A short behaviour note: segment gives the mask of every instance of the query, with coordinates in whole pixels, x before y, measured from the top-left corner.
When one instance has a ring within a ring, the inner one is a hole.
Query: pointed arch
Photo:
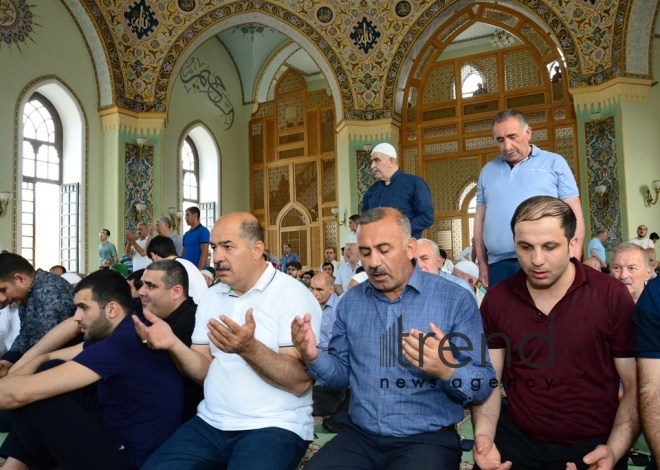
[[[175,81],[174,79],[185,62],[202,43],[216,34],[244,23],[261,23],[289,37],[307,52],[320,68],[328,83],[337,112],[335,117],[338,123],[346,113],[354,108],[353,92],[346,79],[347,75],[339,58],[334,52],[321,38],[320,34],[306,22],[278,6],[264,1],[260,6],[261,11],[246,11],[225,7],[221,7],[197,19],[189,28],[190,34],[181,35],[170,47],[166,54],[158,73],[155,98],[157,103],[167,103],[170,94]],[[223,15],[217,15],[220,10]]]
[[[528,0],[507,3],[505,7],[501,3],[493,4],[474,0],[462,3],[463,7],[457,10],[449,6],[436,11],[428,10],[426,15],[422,15],[411,29],[419,32],[415,41],[401,43],[394,56],[400,60],[392,63],[398,68],[397,74],[389,73],[385,86],[385,107],[393,107],[395,114],[400,115],[403,109],[405,87],[413,75],[419,75],[431,58],[444,49],[457,35],[477,22],[489,23],[513,33],[524,42],[536,46],[551,40],[553,47],[559,50],[565,59],[571,87],[601,79],[594,76],[583,76],[578,62],[578,50],[575,42],[564,22],[549,9],[543,9],[543,17],[527,6]],[[515,17],[519,20],[513,26],[497,16],[497,11]],[[530,33],[522,32],[526,25],[529,29]]]

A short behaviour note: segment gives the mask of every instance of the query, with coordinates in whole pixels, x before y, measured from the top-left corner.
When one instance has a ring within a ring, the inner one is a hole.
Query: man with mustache
[[[290,325],[295,317],[310,312],[315,332],[319,332],[321,320],[320,304],[303,284],[275,268],[264,259],[264,232],[257,219],[249,213],[230,213],[220,218],[212,229],[210,242],[219,283],[203,295],[199,303],[190,348],[176,338],[168,324],[151,314],[146,317],[153,324],[147,328],[140,322],[135,322],[137,331],[150,348],[168,350],[184,375],[204,386],[204,399],[199,405],[197,415],[179,428],[176,433],[157,450],[142,468],[146,470],[205,468],[238,468],[248,470],[282,470],[295,468],[314,436],[312,412],[312,381],[306,373],[300,355],[292,345]]]
[[[557,197],[565,201],[572,209],[577,219],[576,243],[572,255],[579,259],[584,238],[584,223],[578,188],[574,177],[565,159],[560,155],[542,150],[531,143],[532,131],[525,116],[519,110],[507,109],[497,114],[492,121],[493,135],[502,154],[484,166],[479,177],[477,191],[477,206],[474,224],[474,247],[480,272],[479,280],[487,288],[514,275],[520,267],[517,261],[513,239],[507,226],[517,206],[529,197],[540,195]]]
[[[326,468],[378,469],[386,468],[459,469],[461,453],[459,439],[455,426],[464,416],[464,405],[485,400],[493,389],[488,385],[494,377],[487,353],[481,349],[482,324],[474,297],[464,289],[436,275],[423,272],[413,260],[417,241],[411,237],[411,226],[407,218],[396,209],[380,207],[362,214],[357,234],[360,257],[369,279],[346,292],[339,303],[327,354],[320,353],[308,315],[297,317],[291,327],[294,343],[307,366],[308,373],[326,386],[338,390],[351,386],[351,401],[347,415],[336,419],[340,432],[306,463],[306,470]]]
[[[648,254],[643,248],[636,244],[630,242],[619,245],[614,251],[611,263],[611,275],[625,284],[636,304],[645,287],[646,283],[650,280],[653,273],[653,269],[651,265],[651,259]]]

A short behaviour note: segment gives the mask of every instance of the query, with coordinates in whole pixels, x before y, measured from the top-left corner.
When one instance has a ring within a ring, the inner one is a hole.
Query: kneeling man
[[[12,409],[13,428],[0,449],[0,454],[10,456],[4,468],[15,469],[28,468],[115,469],[130,469],[139,467],[150,454],[175,431],[181,422],[182,399],[182,379],[167,352],[150,350],[136,335],[130,313],[132,300],[128,283],[118,272],[102,269],[87,276],[76,286],[74,302],[77,308],[74,317],[86,341],[75,346],[39,356],[14,373],[0,380],[0,409]],[[39,372],[40,367],[46,360],[60,360],[58,365]],[[97,383],[97,398],[86,386]]]
[[[475,469],[560,469],[627,469],[625,455],[639,431],[632,317],[635,305],[623,284],[594,269],[586,268],[571,255],[579,241],[576,236],[576,217],[569,205],[554,197],[538,196],[526,200],[518,206],[511,221],[516,255],[521,268],[514,276],[490,288],[480,307],[492,362],[499,379],[503,374],[509,405],[502,408],[500,393],[495,393],[483,404],[472,408],[475,440],[474,449]],[[620,380],[623,384],[623,395],[619,401]]]

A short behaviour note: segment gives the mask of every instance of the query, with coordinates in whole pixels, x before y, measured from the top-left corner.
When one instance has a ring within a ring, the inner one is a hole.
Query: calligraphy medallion
[[[367,20],[364,16],[363,19],[357,23],[349,37],[353,40],[353,44],[366,54],[374,47],[381,34],[376,28],[371,21]]]
[[[159,23],[153,11],[149,5],[145,0],[139,0],[123,14],[131,31],[134,33],[138,40],[141,40],[150,35],[159,24]]]

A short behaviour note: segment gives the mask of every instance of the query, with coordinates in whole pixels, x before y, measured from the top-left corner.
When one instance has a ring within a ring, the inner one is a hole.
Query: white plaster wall
[[[162,188],[174,188],[181,180],[177,173],[179,153],[179,143],[183,133],[194,121],[201,121],[211,133],[219,150],[220,160],[217,170],[210,166],[211,171],[218,171],[220,180],[220,194],[216,196],[216,215],[237,210],[249,211],[249,164],[247,123],[252,109],[252,105],[242,105],[240,82],[237,72],[224,47],[213,37],[208,40],[195,50],[192,55],[200,59],[213,73],[220,77],[226,89],[226,95],[234,107],[234,122],[228,130],[223,113],[202,93],[188,92],[178,74],[169,99],[168,110],[169,122],[163,136],[163,159]],[[163,190],[161,207],[165,208],[179,204],[173,191]],[[207,189],[200,188],[201,194],[205,196],[203,202],[209,202]],[[203,174],[200,179],[205,179]]]
[[[14,190],[13,162],[18,157],[14,153],[14,111],[21,92],[29,83],[43,76],[54,75],[71,88],[87,116],[89,128],[89,175],[98,175],[102,152],[102,132],[97,110],[98,105],[97,90],[93,65],[86,46],[77,26],[66,8],[59,1],[45,0],[33,0],[28,2],[34,16],[33,29],[26,42],[9,46],[4,43],[0,46],[0,102],[4,104],[0,108],[0,161],[5,169],[0,172],[0,190]],[[90,224],[95,227],[100,223],[98,206],[104,187],[104,179],[92,176],[89,186],[95,189],[88,201],[89,206]],[[13,224],[13,207],[10,207],[9,214],[0,220],[0,242],[4,249],[11,250],[16,229]],[[20,224],[20,216],[15,221]],[[66,179],[72,179],[70,173]]]

